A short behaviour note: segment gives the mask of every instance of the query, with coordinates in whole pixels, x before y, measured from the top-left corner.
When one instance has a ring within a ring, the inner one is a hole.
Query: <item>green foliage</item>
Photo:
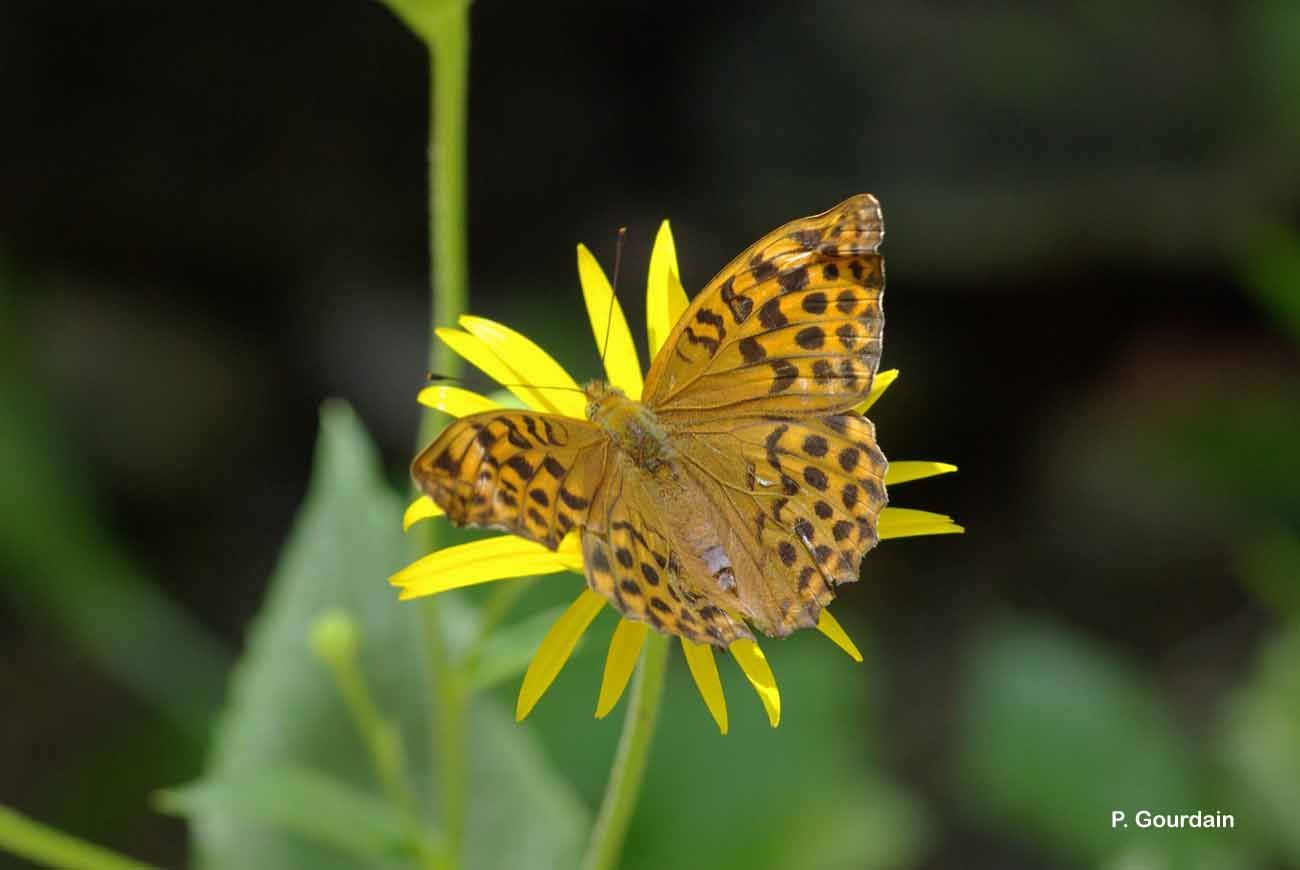
[[[0,588],[19,613],[34,622],[58,628],[64,640],[129,689],[184,735],[193,747],[201,746],[220,699],[221,687],[230,664],[229,654],[195,619],[174,603],[106,530],[76,460],[80,453],[71,447],[33,385],[25,362],[16,352],[19,335],[0,322],[0,567],[9,575]]]
[[[197,818],[210,817],[230,819],[246,827],[262,826],[337,850],[339,859],[350,858],[370,861],[413,860],[429,847],[413,839],[393,807],[376,796],[319,771],[270,764],[246,773],[162,793],[158,806],[165,811]],[[225,866],[225,858],[212,862]]]
[[[845,626],[866,655],[866,664],[856,664],[816,632],[803,632],[783,641],[766,641],[763,646],[781,689],[784,708],[780,728],[772,729],[756,695],[728,655],[717,658],[729,709],[730,733],[721,737],[702,702],[675,642],[664,702],[642,798],[631,826],[621,866],[629,870],[656,868],[842,868],[914,866],[932,841],[930,813],[922,800],[879,770],[875,753],[878,706],[859,687],[881,685],[866,630],[844,615]],[[528,721],[541,730],[559,765],[593,801],[603,789],[627,699],[604,721],[592,718],[603,666],[603,654],[571,661]],[[592,645],[602,653],[614,620],[603,619],[589,629]]]
[[[1300,241],[1294,232],[1280,226],[1264,226],[1256,230],[1242,254],[1238,268],[1244,287],[1251,292],[1280,328],[1289,333],[1294,340],[1300,343]]]
[[[1122,659],[1049,625],[1009,620],[989,627],[970,648],[959,722],[959,790],[970,815],[983,825],[1092,864],[1107,860],[1135,860],[1134,847],[1161,866],[1186,866],[1186,856],[1223,848],[1217,832],[1189,830],[1165,832],[1111,829],[1110,813],[1117,809],[1131,816],[1140,809],[1173,813],[1215,809],[1218,803],[1207,798],[1193,745],[1157,695],[1151,682]]]
[[[470,676],[471,684],[476,690],[483,690],[516,677],[524,673],[544,637],[566,608],[557,606],[531,614],[511,625],[499,628],[488,635],[473,660]],[[581,639],[573,655],[578,656],[591,647]]]
[[[1292,627],[1263,645],[1248,683],[1236,693],[1227,716],[1224,740],[1224,759],[1239,783],[1234,805],[1249,810],[1249,832],[1277,848],[1285,857],[1285,863],[1290,866],[1300,863],[1300,803],[1296,800],[1300,771],[1300,646],[1300,624]],[[1292,582],[1300,574],[1291,573]]]
[[[311,487],[234,677],[207,771],[199,785],[177,792],[167,804],[190,817],[201,867],[351,867],[359,853],[393,866],[411,863],[418,838],[399,834],[400,807],[388,806],[389,819],[380,810],[380,790],[362,744],[329,670],[311,651],[308,638],[321,613],[345,611],[360,631],[360,668],[380,716],[396,729],[418,808],[414,831],[433,828],[434,760],[431,756],[434,711],[418,604],[399,606],[385,578],[401,565],[407,550],[400,530],[401,502],[382,480],[374,448],[352,412],[343,404],[325,406]],[[482,703],[473,712],[470,772],[473,791],[466,836],[465,867],[564,866],[574,859],[586,828],[587,815],[565,782],[546,765],[529,732],[513,727],[500,704]],[[351,808],[361,811],[354,825],[340,823]]]

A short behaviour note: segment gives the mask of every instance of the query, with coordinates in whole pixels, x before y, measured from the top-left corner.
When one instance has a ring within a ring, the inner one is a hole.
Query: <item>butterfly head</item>
[[[583,389],[587,399],[586,416],[589,420],[599,423],[601,419],[607,417],[619,406],[628,401],[625,393],[619,388],[600,380],[593,380],[586,384]]]

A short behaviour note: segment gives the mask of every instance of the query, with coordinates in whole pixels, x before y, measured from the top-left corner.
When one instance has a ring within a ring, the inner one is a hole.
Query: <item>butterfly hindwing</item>
[[[457,524],[502,529],[555,548],[567,532],[586,523],[593,492],[600,488],[610,448],[601,430],[590,422],[561,416],[511,410],[482,412],[455,421],[412,463],[412,475],[419,487]]]
[[[652,363],[642,398],[663,420],[690,420],[708,416],[809,416],[844,412],[867,396],[879,361],[883,326],[884,263],[878,249],[883,237],[883,221],[877,200],[863,193],[820,215],[789,222],[754,244],[718,274],[688,307]]]
[[[589,522],[583,533],[582,546],[588,586],[606,598],[626,618],[650,624],[655,629],[700,643],[707,642],[725,646],[739,637],[753,637],[743,624],[734,618],[711,596],[698,593],[674,552],[650,496],[632,470],[617,462],[592,506]]]
[[[887,498],[884,481],[887,463],[875,442],[873,425],[860,415],[850,414],[795,420],[752,419],[730,424],[703,424],[682,438],[683,454],[695,468],[717,482],[706,489],[736,541],[729,553],[734,561],[749,568],[736,572],[736,589],[744,615],[765,633],[779,635],[815,625],[821,608],[834,598],[836,586],[857,580],[860,560],[877,543],[876,524]]]

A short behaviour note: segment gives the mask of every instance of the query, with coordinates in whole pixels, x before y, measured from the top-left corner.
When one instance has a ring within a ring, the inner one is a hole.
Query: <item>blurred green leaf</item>
[[[1291,231],[1279,226],[1265,226],[1258,229],[1248,241],[1239,259],[1238,269],[1243,284],[1272,317],[1274,321],[1300,343],[1300,239]]]
[[[248,772],[238,778],[205,781],[197,785],[166,791],[160,794],[158,804],[162,811],[194,817],[209,814],[229,814],[245,821],[298,833],[316,842],[330,845],[357,858],[386,860],[415,854],[416,847],[390,806],[371,794],[318,771],[289,767],[268,767]]]
[[[1238,570],[1244,584],[1281,617],[1295,623],[1300,621],[1300,538],[1287,531],[1277,530],[1271,533],[1264,532],[1240,546]]]
[[[1191,812],[1218,808],[1198,804],[1198,779],[1188,743],[1147,679],[1113,654],[1046,624],[1007,621],[988,628],[970,648],[959,717],[960,792],[971,814],[983,824],[1029,840],[1071,858],[1098,862],[1131,846],[1134,839],[1166,856],[1209,847],[1218,837],[1213,831],[1111,830],[1111,811]]]
[[[513,624],[497,628],[485,640],[474,663],[470,676],[471,682],[476,690],[482,690],[524,673],[546,633],[564,611],[565,607],[552,607],[533,614]],[[578,655],[584,645],[581,638],[574,655]]]
[[[919,799],[897,785],[865,772],[855,780],[828,787],[802,789],[798,808],[791,819],[782,821],[777,835],[768,841],[770,866],[777,868],[796,867],[815,867],[822,870],[912,866],[920,855],[920,848],[931,836],[929,819]]]
[[[1300,862],[1300,666],[1300,628],[1292,628],[1288,633],[1274,638],[1263,646],[1249,680],[1232,701],[1226,722],[1224,745],[1227,766],[1237,778],[1243,814],[1249,813],[1245,826],[1248,831],[1260,833],[1288,856],[1287,865],[1294,866]]]
[[[0,357],[0,531],[0,563],[10,569],[3,591],[29,619],[58,626],[67,641],[84,652],[95,664],[147,702],[198,747],[205,740],[230,664],[230,655],[199,622],[169,599],[102,526],[94,499],[81,483],[76,455],[9,353]]]
[[[368,794],[379,795],[369,762],[329,672],[309,650],[308,635],[319,614],[336,607],[348,611],[360,629],[362,671],[381,714],[400,731],[412,783],[425,816],[432,819],[433,784],[430,754],[433,728],[427,659],[422,639],[419,603],[400,603],[385,580],[401,563],[407,551],[400,527],[402,501],[384,484],[375,450],[351,409],[340,403],[327,403],[322,412],[321,432],[310,489],[235,674],[205,781],[201,784],[239,782],[267,767],[290,766],[314,771]],[[568,785],[546,766],[528,732],[513,726],[499,705],[482,704],[473,712],[471,786],[465,865],[472,868],[518,867],[521,860],[543,867],[571,865],[585,831],[587,816]],[[208,867],[353,867],[354,861],[322,842],[273,828],[274,817],[264,817],[262,825],[248,819],[248,807],[221,801],[232,793],[218,789],[191,815],[199,862]],[[303,794],[303,805],[310,810],[313,798]]]

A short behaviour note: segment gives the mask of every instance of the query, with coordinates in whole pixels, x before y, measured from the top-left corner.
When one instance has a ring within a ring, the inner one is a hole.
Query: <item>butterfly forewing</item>
[[[412,474],[418,486],[440,506],[454,523],[507,530],[554,549],[567,532],[587,524],[592,495],[600,489],[612,448],[601,430],[587,421],[559,416],[503,409],[472,415],[453,422],[413,463]]]
[[[883,323],[884,265],[878,249],[884,233],[879,203],[867,193],[852,198],[825,213],[789,223],[756,242],[714,278],[686,310],[651,365],[642,398],[665,421],[689,421],[700,418],[750,416],[809,416],[844,412],[867,396],[879,361]]]

